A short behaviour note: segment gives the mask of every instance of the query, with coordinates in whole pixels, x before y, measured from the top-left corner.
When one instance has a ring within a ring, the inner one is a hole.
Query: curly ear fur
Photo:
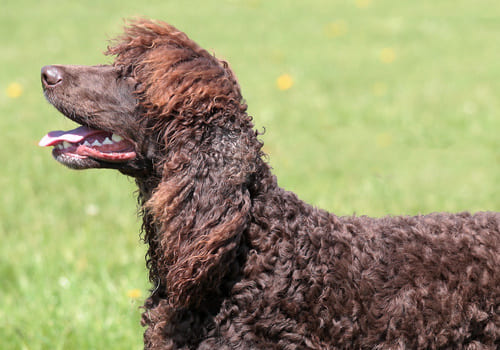
[[[219,154],[210,154],[202,151],[184,148],[174,152],[172,156],[164,165],[164,177],[145,206],[152,215],[156,227],[155,250],[150,252],[150,258],[156,262],[156,271],[161,283],[166,289],[170,302],[178,306],[196,305],[203,300],[203,296],[209,293],[218,293],[221,282],[231,266],[230,262],[235,260],[242,233],[246,229],[251,202],[246,185],[246,178],[241,169],[235,171],[242,176],[235,176],[235,172],[227,170],[227,162],[237,163],[232,159],[225,159]]]

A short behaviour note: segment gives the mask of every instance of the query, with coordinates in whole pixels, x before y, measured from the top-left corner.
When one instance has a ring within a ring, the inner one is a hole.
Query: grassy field
[[[266,129],[265,146],[281,186],[298,193],[303,199],[341,215],[364,214],[372,216],[427,213],[433,211],[500,210],[500,46],[500,2],[492,0],[467,1],[317,0],[294,2],[284,0],[154,1],[88,1],[77,4],[67,1],[2,0],[0,15],[0,128],[2,135],[0,142],[0,239],[0,349],[141,349],[140,308],[148,288],[144,259],[145,248],[140,240],[133,181],[111,171],[69,171],[52,160],[49,150],[37,148],[37,142],[47,131],[74,127],[43,100],[39,79],[40,67],[46,64],[97,64],[111,61],[101,55],[110,39],[121,31],[122,18],[139,15],[170,21],[215,54],[229,61],[236,72],[257,127]]]

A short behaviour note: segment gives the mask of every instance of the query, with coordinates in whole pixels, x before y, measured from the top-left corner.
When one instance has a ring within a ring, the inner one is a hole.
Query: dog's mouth
[[[53,154],[54,158],[62,163],[75,168],[85,168],[85,160],[90,159],[104,162],[119,163],[130,161],[136,157],[133,144],[122,136],[107,131],[95,129],[85,126],[81,126],[75,129],[67,131],[51,131],[40,140],[39,146],[46,147],[53,146]]]

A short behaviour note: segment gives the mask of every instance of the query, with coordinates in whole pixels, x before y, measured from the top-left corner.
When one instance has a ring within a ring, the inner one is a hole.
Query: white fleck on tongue
[[[58,143],[66,141],[70,143],[76,143],[81,141],[90,135],[101,131],[89,128],[85,126],[81,126],[75,129],[67,131],[51,131],[40,140],[39,146],[43,147],[52,146]]]

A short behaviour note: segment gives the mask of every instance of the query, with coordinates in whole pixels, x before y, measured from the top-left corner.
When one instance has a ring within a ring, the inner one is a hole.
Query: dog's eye
[[[133,73],[133,67],[131,66],[122,66],[119,68],[118,75],[118,79],[125,80],[129,79],[132,77]]]
[[[120,72],[117,78],[117,80],[123,81],[126,82],[134,83],[135,82],[135,78],[134,78],[129,74],[124,73],[126,72]]]

